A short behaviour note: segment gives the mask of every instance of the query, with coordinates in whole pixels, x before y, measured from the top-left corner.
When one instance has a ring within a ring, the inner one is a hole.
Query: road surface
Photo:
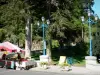
[[[28,70],[14,70],[2,68],[0,68],[0,75],[100,75],[100,73],[91,73],[93,72],[89,73],[82,73],[68,72],[60,72],[62,73],[58,72],[59,73],[55,72],[48,72],[44,71],[46,72],[42,71],[34,71],[30,70],[32,71]]]

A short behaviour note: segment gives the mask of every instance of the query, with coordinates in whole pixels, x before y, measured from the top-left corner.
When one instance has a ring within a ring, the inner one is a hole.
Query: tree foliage
[[[3,38],[5,39],[3,40],[8,40],[13,42],[14,43],[15,43],[19,40],[25,40],[21,38],[19,38],[20,34],[25,35],[24,30],[25,30],[26,18],[28,14],[26,11],[26,7],[28,7],[28,4],[27,6],[23,0],[3,0],[5,1],[1,1],[0,4],[1,4],[0,9],[0,24],[2,27],[2,28],[5,32],[4,36],[0,37]],[[22,36],[23,38],[26,36]],[[1,41],[3,41],[2,39]]]
[[[61,43],[60,39],[61,41],[62,39],[63,43],[70,42],[79,42],[79,41],[81,34],[81,29],[82,27],[80,17],[83,15],[87,17],[87,12],[85,12],[88,7],[88,3],[89,4],[89,8],[93,11],[91,7],[94,3],[94,0],[0,0],[0,41],[8,40],[14,43],[18,43],[19,42],[24,43],[25,35],[25,29],[26,21],[29,15],[30,17],[31,15],[31,21],[33,25],[32,28],[33,31],[32,32],[33,40],[37,40],[35,39],[41,40],[42,34],[42,29],[39,29],[37,25],[37,21],[39,20],[40,21],[42,16],[43,16],[47,19],[50,19],[50,25],[48,29],[46,31],[46,38],[47,40],[50,39],[58,40]],[[77,39],[79,40],[76,40]]]

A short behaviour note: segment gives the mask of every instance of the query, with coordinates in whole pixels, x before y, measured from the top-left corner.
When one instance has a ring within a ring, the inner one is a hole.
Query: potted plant
[[[68,70],[69,69],[69,65],[67,63],[63,63],[59,66],[61,66],[61,68],[65,69],[63,70]]]
[[[45,69],[47,69],[48,62],[40,62],[41,67]]]

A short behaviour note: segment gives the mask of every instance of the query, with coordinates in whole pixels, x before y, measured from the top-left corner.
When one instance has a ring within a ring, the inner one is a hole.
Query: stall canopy
[[[5,50],[11,52],[15,51],[16,52],[24,51],[16,45],[13,44],[9,42],[2,42],[4,43],[0,43],[0,50]]]

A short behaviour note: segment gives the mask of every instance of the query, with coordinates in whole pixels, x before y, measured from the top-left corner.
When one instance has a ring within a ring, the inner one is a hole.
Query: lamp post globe
[[[44,22],[45,18],[42,16],[41,20]]]

